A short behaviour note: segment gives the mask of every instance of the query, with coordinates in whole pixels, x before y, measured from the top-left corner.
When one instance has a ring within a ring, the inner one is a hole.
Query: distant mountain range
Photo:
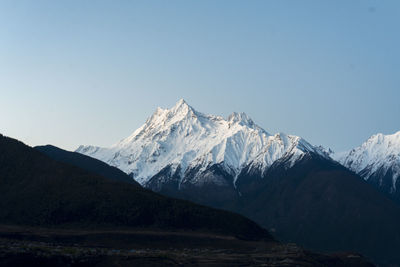
[[[347,152],[332,155],[335,159],[348,168],[358,174],[367,181],[400,203],[400,180],[398,179],[400,176],[400,132],[390,135],[377,134],[371,137],[361,145]]]
[[[263,173],[278,159],[287,158],[288,168],[308,152],[330,158],[322,148],[313,146],[300,137],[281,133],[272,135],[258,126],[244,113],[233,113],[226,119],[218,116],[206,115],[195,110],[181,98],[172,109],[159,109],[138,129],[132,135],[109,148],[103,148],[92,146],[81,146],[75,151],[101,160],[124,171],[145,187],[152,187],[155,182],[153,177],[168,170],[170,176],[176,178],[176,188],[194,185],[213,184],[218,185],[228,183],[234,187],[238,175],[245,169],[250,170],[258,170]],[[209,168],[216,165],[222,171],[231,177],[231,181],[226,181],[215,176],[211,179],[207,179],[205,173]]]
[[[301,137],[281,133],[272,135],[257,125],[245,113],[234,113],[226,119],[218,116],[206,115],[195,110],[182,99],[172,109],[158,109],[145,123],[130,136],[109,148],[102,148],[94,146],[80,146],[76,151],[103,161],[124,171],[145,187],[165,195],[191,200],[202,204],[234,211],[245,215],[274,232],[277,237],[283,240],[296,242],[310,248],[328,251],[346,249],[360,252],[379,261],[400,261],[397,249],[400,245],[400,206],[392,201],[361,178],[361,173],[345,164],[350,160],[343,161],[330,151],[318,146],[313,146]]]

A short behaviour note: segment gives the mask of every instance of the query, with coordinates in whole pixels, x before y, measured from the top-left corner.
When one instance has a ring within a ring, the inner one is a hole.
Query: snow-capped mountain
[[[267,229],[271,230],[277,238],[290,242],[297,242],[307,247],[329,251],[337,251],[343,248],[343,244],[348,244],[345,249],[385,259],[396,254],[400,237],[398,226],[400,210],[396,204],[363,180],[360,176],[349,170],[331,158],[332,151],[311,145],[301,137],[283,134],[271,134],[260,127],[244,113],[233,113],[227,118],[199,113],[181,99],[172,109],[158,109],[143,125],[127,138],[108,148],[82,146],[78,148],[78,152],[94,157],[121,169],[147,188],[165,195],[188,200],[200,204],[239,213],[252,219]],[[381,251],[377,251],[376,243],[385,245]]]
[[[212,166],[217,166],[232,177],[231,182],[235,183],[237,177],[243,168],[256,168],[263,173],[278,159],[288,158],[287,164],[292,165],[306,153],[311,152],[328,157],[322,148],[313,146],[300,137],[281,133],[272,135],[257,125],[245,113],[233,113],[226,119],[220,116],[206,115],[195,110],[181,98],[172,109],[158,108],[152,116],[143,125],[127,138],[108,148],[103,148],[91,146],[81,146],[75,151],[101,160],[124,171],[129,174],[137,181],[145,186],[151,178],[163,171],[168,173],[166,177],[175,177],[179,186],[183,182],[189,182],[193,184],[203,184],[205,177],[198,173],[203,173]],[[212,182],[217,184],[225,181],[213,178]]]
[[[361,176],[366,180],[389,194],[396,194],[399,185],[398,180],[400,176],[400,131],[391,135],[376,134],[372,136],[360,146],[353,149],[347,152],[337,154],[333,156],[336,160]]]

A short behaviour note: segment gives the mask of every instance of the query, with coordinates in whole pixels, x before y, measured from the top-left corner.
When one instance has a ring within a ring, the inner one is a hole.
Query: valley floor
[[[332,255],[315,254],[304,250],[294,244],[282,244],[277,242],[247,241],[228,236],[219,236],[211,234],[194,232],[170,232],[158,230],[139,229],[135,230],[113,231],[109,229],[97,230],[85,230],[51,229],[0,225],[0,266],[373,266],[359,255],[347,253]]]

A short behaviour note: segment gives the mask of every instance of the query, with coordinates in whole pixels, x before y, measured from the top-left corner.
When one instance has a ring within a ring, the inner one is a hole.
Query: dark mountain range
[[[291,168],[286,170],[280,166],[281,162],[276,162],[269,171],[262,176],[250,177],[247,173],[238,178],[237,187],[242,196],[235,206],[234,210],[249,217],[268,229],[272,229],[276,236],[282,240],[299,243],[306,247],[324,251],[332,251],[343,250],[357,251],[374,259],[378,262],[393,262],[400,263],[400,256],[397,251],[400,246],[400,210],[399,206],[356,175],[339,164],[316,155],[309,154]]]
[[[343,153],[332,154],[333,157],[346,167],[360,175],[365,180],[397,202],[400,203],[400,178],[400,131],[391,135],[377,134],[372,136],[359,146]]]
[[[261,238],[272,239],[267,231],[261,228],[253,222],[241,216],[231,213],[193,204],[189,202],[167,198],[137,186],[118,181],[114,181],[70,165],[66,165],[52,159],[38,151],[10,138],[0,136],[0,223],[43,226],[73,225],[80,226],[90,225],[91,228],[96,225],[101,226],[150,227],[166,229],[179,229],[198,230],[235,235],[245,238]]]
[[[99,163],[83,157],[83,163],[76,160],[75,155],[53,147],[46,147],[46,152],[52,151],[49,155],[59,160],[53,160],[43,153],[31,148],[16,140],[0,135],[0,266],[183,266],[292,266],[373,266],[359,255],[352,253],[343,253],[332,255],[326,255],[308,252],[293,244],[287,245],[276,242],[267,231],[245,217],[226,211],[218,210],[194,204],[187,201],[168,198],[121,179],[114,179],[115,169],[107,170],[107,166],[100,164],[100,175],[78,168],[74,164],[92,168]]]
[[[112,180],[121,181],[134,184],[140,186],[137,182],[125,173],[117,168],[111,166],[99,160],[84,155],[79,153],[67,151],[51,145],[44,146],[37,146],[33,148],[45,154],[51,158],[57,161],[72,165],[104,177],[112,179]]]
[[[236,186],[205,187],[181,186],[179,190],[172,186],[158,187],[153,188],[166,195],[189,200],[199,203],[237,212],[244,215],[270,230],[279,239],[300,244],[308,248],[321,251],[337,251],[341,250],[356,251],[372,258],[381,263],[400,263],[400,256],[397,251],[400,246],[400,209],[398,205],[364,181],[358,176],[336,162],[314,154],[308,154],[289,169],[284,159],[275,162],[267,172],[263,174],[254,169],[245,168],[237,179]],[[234,179],[215,166],[207,171],[208,175],[224,177],[228,180]],[[161,173],[151,179],[164,181],[166,177]]]

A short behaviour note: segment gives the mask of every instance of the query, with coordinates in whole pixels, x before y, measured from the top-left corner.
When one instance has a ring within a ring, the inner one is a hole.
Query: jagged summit
[[[146,124],[156,124],[169,121],[172,120],[180,120],[188,116],[189,114],[189,117],[195,115],[196,111],[190,106],[186,103],[184,99],[180,99],[175,105],[175,106],[170,109],[165,109],[158,107],[151,117],[146,121]]]
[[[193,114],[197,112],[189,105],[187,103],[184,99],[180,99],[175,105],[174,107],[173,107],[169,110],[170,114],[177,115],[182,115]]]
[[[174,107],[173,106],[172,110],[176,110],[180,108],[191,108],[186,101],[182,98],[179,100],[178,100]]]
[[[245,113],[243,112],[240,113],[234,112],[230,115],[229,115],[227,120],[231,123],[237,123],[243,125],[245,125],[251,128],[253,128],[256,126],[252,119]]]
[[[182,182],[190,170],[196,169],[203,171],[216,164],[220,165],[225,171],[234,177],[238,175],[243,168],[249,166],[256,166],[263,171],[269,167],[274,162],[282,157],[290,156],[295,160],[307,152],[313,152],[323,154],[322,150],[314,147],[300,137],[283,134],[272,135],[257,125],[244,113],[233,113],[226,119],[220,116],[207,115],[197,111],[181,99],[170,109],[157,108],[151,117],[147,119],[145,123],[131,135],[109,148],[103,148],[88,146],[80,146],[76,151],[104,161],[109,164],[119,168],[131,175],[139,182],[144,185],[156,174],[168,168],[172,175],[178,175]]]
[[[183,120],[192,121],[191,123],[199,123],[206,127],[209,122],[207,121],[222,122],[227,122],[231,125],[237,124],[251,128],[259,128],[249,116],[243,112],[240,113],[234,112],[225,120],[223,117],[219,116],[211,115],[207,115],[197,111],[191,106],[183,99],[180,99],[173,107],[169,109],[165,109],[158,107],[154,113],[147,120],[144,126],[148,125],[155,126],[167,125],[176,123]]]

